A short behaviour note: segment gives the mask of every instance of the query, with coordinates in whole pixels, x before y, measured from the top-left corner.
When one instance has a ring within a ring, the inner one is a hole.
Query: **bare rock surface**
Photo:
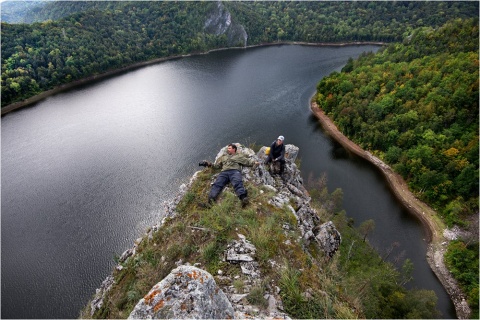
[[[234,315],[233,307],[223,292],[218,287],[212,275],[201,269],[191,266],[181,266],[172,270],[168,276],[154,286],[146,296],[140,300],[131,313],[128,319],[231,319]]]

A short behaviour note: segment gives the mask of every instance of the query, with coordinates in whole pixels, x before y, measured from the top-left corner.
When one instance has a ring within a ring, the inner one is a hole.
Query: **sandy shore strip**
[[[333,122],[316,103],[312,97],[310,108],[313,114],[319,121],[322,127],[327,134],[341,145],[348,151],[374,164],[384,175],[392,191],[399,201],[404,205],[407,210],[420,219],[427,232],[427,240],[429,243],[427,251],[427,260],[430,266],[444,287],[454,303],[458,319],[465,319],[469,318],[471,311],[466,302],[465,296],[459,287],[458,284],[446,267],[443,258],[445,252],[449,241],[444,236],[445,226],[435,211],[426,204],[418,199],[409,191],[408,186],[402,177],[393,171],[389,166],[369,152],[364,150],[342,134]]]

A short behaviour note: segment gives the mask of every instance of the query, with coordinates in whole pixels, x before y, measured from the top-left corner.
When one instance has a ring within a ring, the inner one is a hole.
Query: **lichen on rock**
[[[192,266],[184,265],[172,270],[168,276],[154,286],[147,295],[142,298],[127,318],[132,319],[229,319],[233,318],[234,314],[233,307],[223,292],[217,285],[212,275],[201,269]]]

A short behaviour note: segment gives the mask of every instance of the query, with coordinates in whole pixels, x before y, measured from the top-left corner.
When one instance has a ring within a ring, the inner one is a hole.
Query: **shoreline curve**
[[[317,104],[312,96],[310,103],[310,109],[312,113],[318,120],[327,135],[337,142],[348,151],[368,161],[377,167],[385,177],[390,188],[396,197],[408,211],[419,219],[427,232],[427,240],[428,244],[426,256],[429,265],[449,295],[455,307],[456,312],[458,319],[468,319],[471,313],[471,311],[466,301],[466,297],[453,277],[447,268],[444,261],[444,254],[448,245],[449,240],[444,237],[443,232],[446,227],[440,219],[435,211],[412,194],[403,178],[392,170],[389,166],[369,152],[363,149],[352,141],[341,132],[334,123]]]
[[[99,74],[93,75],[65,84],[60,85],[52,89],[40,93],[34,96],[28,98],[5,106],[1,108],[1,116],[13,111],[29,106],[46,98],[61,92],[83,85],[87,84],[129,71],[131,71],[143,67],[171,60],[187,57],[207,54],[218,51],[219,51],[254,48],[257,47],[281,45],[294,45],[317,46],[334,46],[336,47],[362,45],[377,45],[381,46],[387,44],[383,42],[349,42],[331,43],[323,42],[319,43],[303,42],[292,42],[284,41],[286,42],[264,43],[242,47],[233,47],[213,49],[203,52],[196,52],[188,54],[158,58],[151,60],[145,61],[122,67]]]

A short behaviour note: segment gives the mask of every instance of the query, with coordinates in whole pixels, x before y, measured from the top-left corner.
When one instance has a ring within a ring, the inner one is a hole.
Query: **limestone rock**
[[[168,276],[154,286],[150,291],[135,307],[129,316],[130,319],[225,319],[234,317],[234,311],[232,306],[223,292],[217,285],[212,275],[205,271],[192,266],[180,266],[172,271]]]
[[[104,303],[103,298],[104,300],[105,296],[114,284],[114,280],[113,276],[110,275],[102,282],[101,287],[96,290],[95,298],[91,301],[90,306],[90,315],[93,316],[94,312],[102,307],[103,303]]]
[[[226,35],[228,40],[228,46],[246,46],[248,37],[246,32],[243,26],[232,21],[232,18],[230,13],[220,0],[216,4],[216,5],[205,22],[204,26],[204,30],[208,33],[213,34],[217,36],[222,35]]]
[[[339,248],[341,241],[341,236],[340,234],[331,221],[329,221],[319,226],[318,231],[315,236],[315,237],[320,245],[324,250],[328,257],[332,257]]]
[[[258,263],[255,261],[253,256],[255,255],[256,249],[243,235],[239,234],[240,240],[236,240],[230,243],[227,247],[225,254],[225,261],[232,263],[239,264],[243,273],[252,277],[253,278],[257,278],[260,276],[260,272],[258,269]]]

